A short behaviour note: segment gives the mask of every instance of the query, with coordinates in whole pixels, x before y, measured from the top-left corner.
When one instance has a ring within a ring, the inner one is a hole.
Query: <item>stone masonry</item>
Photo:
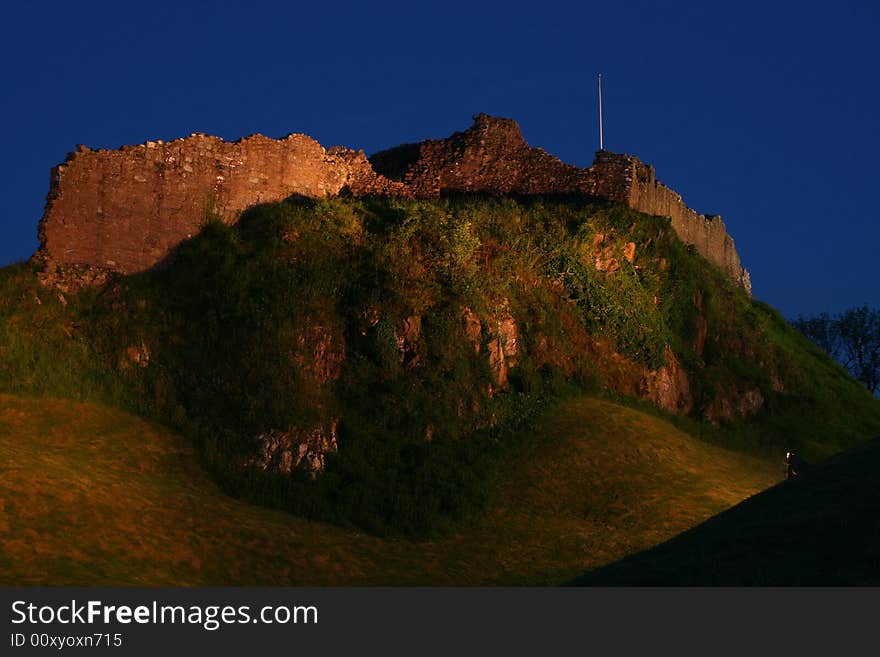
[[[737,285],[750,292],[751,284],[749,272],[742,267],[734,242],[728,233],[720,216],[699,214],[687,206],[680,195],[656,179],[653,167],[643,163],[636,157],[601,151],[596,153],[594,164],[588,170],[591,174],[591,187],[588,192],[593,196],[625,204],[643,213],[669,217],[673,227],[683,242],[693,245],[700,254],[717,266]]]
[[[484,193],[530,195],[577,195],[623,203],[639,211],[669,217],[679,236],[725,273],[734,283],[750,292],[750,280],[720,217],[703,215],[687,207],[680,195],[656,180],[653,168],[632,156],[598,151],[593,165],[586,169],[573,166],[525,142],[516,121],[478,114],[471,128],[443,139],[403,145],[375,154],[368,161],[363,153],[340,147],[326,149],[306,135],[294,134],[278,140],[256,135],[232,142],[200,134],[168,142],[157,141],[115,150],[91,150],[82,146],[53,170],[45,213],[39,225],[40,249],[36,255],[51,269],[60,265],[87,265],[129,274],[146,270],[165,259],[179,243],[197,233],[209,212],[233,223],[244,209],[259,203],[279,201],[296,194],[317,198],[347,193],[357,196],[386,195],[431,198],[448,193]]]
[[[751,288],[749,274],[742,266],[733,241],[720,217],[699,214],[686,205],[680,195],[657,180],[653,168],[633,156],[602,151],[596,152],[593,166],[585,169],[566,164],[539,148],[531,147],[525,142],[516,121],[481,114],[474,117],[473,127],[448,138],[403,145],[371,156],[370,161],[377,172],[404,184],[418,196],[434,196],[444,193],[472,193],[476,192],[525,195],[546,194],[581,195],[625,204],[641,212],[669,217],[680,238],[721,269],[734,283],[750,292]]]
[[[256,135],[233,142],[196,133],[187,138],[167,142],[157,141],[115,150],[93,150],[80,146],[65,162],[53,169],[46,209],[39,228],[40,252],[48,265],[90,265],[129,274],[146,270],[165,258],[180,242],[198,233],[208,213],[214,213],[227,222],[234,222],[243,210],[255,204],[278,201],[295,194],[313,197],[336,195],[347,188],[356,195],[405,193],[401,185],[376,175],[363,153],[341,148],[326,150],[309,136],[294,134],[278,140]]]

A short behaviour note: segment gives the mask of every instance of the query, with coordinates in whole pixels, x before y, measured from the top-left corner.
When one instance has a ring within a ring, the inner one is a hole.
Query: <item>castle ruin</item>
[[[720,217],[700,214],[686,206],[680,195],[656,180],[654,169],[632,156],[599,151],[591,168],[578,168],[526,143],[515,121],[479,114],[471,128],[446,138],[399,146],[366,158],[363,152],[339,147],[326,149],[306,135],[294,134],[278,140],[256,135],[232,142],[200,134],[168,142],[152,141],[115,150],[91,150],[82,146],[52,171],[46,208],[39,226],[40,247],[36,255],[50,268],[68,265],[85,265],[129,274],[147,270],[167,257],[178,244],[199,232],[208,211],[233,223],[244,209],[259,203],[280,201],[295,194],[319,198],[347,193],[356,196],[378,195],[435,198],[447,193],[487,193],[529,195],[576,195],[625,204],[641,212],[668,217],[679,236],[727,275],[736,284],[750,293],[750,280]]]

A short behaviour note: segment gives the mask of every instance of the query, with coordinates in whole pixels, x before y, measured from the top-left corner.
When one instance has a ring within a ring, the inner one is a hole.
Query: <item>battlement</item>
[[[669,217],[676,232],[737,284],[750,292],[750,280],[720,217],[700,214],[686,206],[680,195],[656,180],[654,169],[632,156],[599,151],[590,168],[578,168],[526,143],[516,121],[478,113],[471,128],[446,138],[399,146],[370,156],[342,147],[326,149],[306,135],[292,134],[279,140],[255,135],[232,142],[200,134],[168,142],[154,141],[115,150],[91,150],[82,146],[53,170],[45,213],[38,228],[41,245],[37,255],[51,267],[58,265],[89,265],[127,273],[144,271],[162,260],[181,242],[199,232],[207,210],[232,223],[250,205],[281,200],[295,194],[320,198],[347,192],[355,196],[384,195],[434,198],[446,193],[485,193],[531,195],[581,195],[625,204],[639,211]]]

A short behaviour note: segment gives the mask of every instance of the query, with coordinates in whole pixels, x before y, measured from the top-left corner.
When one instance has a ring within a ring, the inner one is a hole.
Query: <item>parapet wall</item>
[[[368,162],[363,153],[339,147],[327,150],[306,135],[293,135],[277,140],[257,135],[233,142],[199,134],[169,142],[158,141],[119,149],[94,151],[81,147],[53,170],[46,210],[38,228],[41,245],[37,255],[49,265],[90,265],[127,273],[143,271],[162,261],[180,242],[198,233],[208,210],[232,223],[247,206],[280,200],[295,194],[314,197],[334,196],[346,190],[355,196],[376,195],[436,197],[444,193],[576,194],[623,203],[642,212],[670,217],[676,232],[737,284],[750,292],[750,280],[720,217],[702,215],[687,207],[679,195],[655,179],[654,169],[631,156],[599,151],[590,169],[572,166],[525,142],[516,121],[479,114],[472,127],[448,138],[404,145],[373,155]]]

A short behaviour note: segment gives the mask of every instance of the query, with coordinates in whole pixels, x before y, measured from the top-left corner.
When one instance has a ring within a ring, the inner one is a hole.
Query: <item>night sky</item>
[[[727,3],[590,3],[359,3],[325,2],[134,3],[116,2],[10,3],[5,6],[0,52],[4,138],[0,168],[0,193],[3,199],[0,264],[27,258],[37,247],[36,225],[43,209],[51,168],[79,143],[101,149],[204,132],[232,139],[257,132],[274,137],[302,131],[328,147],[339,144],[372,152],[404,142],[442,136],[467,128],[478,111],[517,119],[528,141],[573,164],[590,166],[597,143],[595,74],[604,72],[607,150],[634,154],[656,167],[658,176],[698,211],[722,214],[753,281],[755,295],[790,316],[865,303],[879,305],[878,134],[878,4],[865,2]]]

